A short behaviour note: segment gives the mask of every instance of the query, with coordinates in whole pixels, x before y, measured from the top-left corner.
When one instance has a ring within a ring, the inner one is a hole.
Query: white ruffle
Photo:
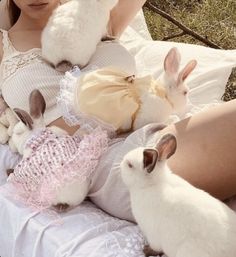
[[[115,136],[116,134],[115,128],[111,125],[100,120],[90,115],[86,114],[82,112],[78,109],[75,110],[74,101],[75,88],[76,88],[79,76],[82,74],[77,66],[70,71],[65,73],[65,76],[61,79],[60,84],[60,90],[59,95],[57,98],[57,104],[61,111],[64,121],[70,126],[75,126],[79,125],[83,129],[89,132],[93,131],[95,128],[100,127],[104,130],[106,130],[110,138]],[[97,68],[98,67],[93,67],[93,70]],[[90,72],[90,70],[86,72]]]

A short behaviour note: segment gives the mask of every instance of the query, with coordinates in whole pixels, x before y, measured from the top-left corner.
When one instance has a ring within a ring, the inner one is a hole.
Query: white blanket
[[[141,233],[136,225],[110,216],[97,208],[94,205],[87,201],[78,207],[61,216],[61,220],[62,224],[55,224],[55,217],[51,217],[44,213],[38,213],[30,210],[16,201],[11,201],[7,195],[6,186],[1,186],[0,191],[0,256],[3,257],[111,257],[139,257],[143,256],[142,251],[144,240]],[[236,50],[227,51],[221,50],[216,50],[200,46],[156,41],[152,41],[148,32],[141,13],[140,13],[129,28],[127,29],[122,38],[123,42],[135,57],[137,62],[138,74],[142,75],[150,72],[157,76],[160,74],[164,57],[171,46],[177,46],[182,54],[183,65],[188,60],[194,58],[198,59],[198,67],[189,78],[188,84],[191,89],[190,94],[191,101],[197,106],[204,104],[212,103],[215,101],[219,102],[223,92],[232,67],[236,66]]]

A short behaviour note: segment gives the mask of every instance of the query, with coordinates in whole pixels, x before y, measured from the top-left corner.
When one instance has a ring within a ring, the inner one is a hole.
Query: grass
[[[173,17],[194,31],[215,43],[224,49],[236,49],[236,0],[161,0],[152,0],[151,2],[156,4],[161,9],[165,11]],[[149,30],[154,40],[162,40],[165,36],[169,36],[181,32],[181,30],[165,19],[144,7],[144,11]],[[236,98],[236,67],[233,71],[227,84],[225,93],[222,99],[226,101]],[[205,44],[187,35],[182,36],[170,40],[177,42],[183,42],[203,45]]]

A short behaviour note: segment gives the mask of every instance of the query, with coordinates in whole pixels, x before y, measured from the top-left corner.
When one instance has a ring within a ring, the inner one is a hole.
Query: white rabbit
[[[101,39],[107,35],[107,27],[111,9],[117,4],[118,0],[70,0],[57,8],[53,13],[43,31],[41,40],[42,42],[42,53],[43,57],[61,71],[65,71],[63,65],[67,63],[71,66],[76,65],[83,68],[88,62],[94,53],[97,45],[101,40]]]
[[[0,144],[5,144],[8,142],[13,151],[14,149],[14,147],[11,140],[13,129],[17,122],[18,122],[16,117],[14,113],[8,106],[2,97],[1,95],[0,97]]]
[[[13,129],[12,136],[12,140],[17,149],[18,152],[25,157],[31,154],[31,149],[25,148],[26,143],[29,138],[38,133],[46,127],[43,116],[46,108],[46,103],[44,98],[38,90],[34,90],[30,95],[29,100],[30,110],[30,114],[23,110],[16,108],[14,110],[20,120]],[[64,130],[63,130],[58,127],[52,126],[50,129],[60,135],[64,135],[68,133]]]
[[[143,77],[138,77],[130,76],[119,68],[113,67],[105,67],[81,75],[75,83],[75,92],[73,102],[75,113],[87,115],[102,124],[109,125],[116,133],[125,132],[138,129],[150,123],[166,123],[173,122],[173,115],[170,121],[170,115],[176,114],[181,111],[186,107],[188,100],[188,88],[185,82],[186,79],[193,70],[197,64],[196,60],[190,61],[179,73],[180,59],[180,54],[176,48],[172,48],[168,53],[164,62],[164,72],[157,81],[151,74]]]
[[[176,120],[175,116],[170,117],[170,115],[181,113],[185,108],[188,102],[188,93],[189,89],[185,83],[186,79],[194,69],[197,64],[196,60],[192,60],[179,72],[181,58],[180,54],[177,48],[174,47],[170,50],[165,58],[164,63],[164,71],[161,75],[156,81],[165,89],[163,93],[165,97],[160,97],[144,90],[140,95],[140,99],[142,103],[136,117],[134,124],[134,129],[137,129],[149,123],[157,122],[158,123],[169,123],[173,118],[175,122]]]
[[[121,164],[121,175],[130,192],[132,210],[135,218],[145,236],[151,248],[158,254],[164,253],[169,257],[236,257],[236,214],[227,206],[223,203],[202,190],[196,188],[180,177],[172,173],[167,164],[167,159],[175,152],[177,145],[176,138],[171,134],[165,134],[159,141],[153,149],[148,149],[140,147],[128,153],[124,158]],[[145,256],[150,256],[147,251]]]
[[[35,136],[36,136],[35,141],[37,141],[37,137],[46,127],[44,121],[43,116],[46,106],[44,98],[38,90],[34,90],[30,95],[29,103],[30,105],[30,114],[23,110],[19,109],[14,109],[21,121],[14,127],[13,132],[12,139],[17,148],[18,152],[23,155],[23,160],[29,158],[28,162],[30,166],[30,156],[32,152],[32,148],[29,146],[27,146],[27,142]],[[60,188],[58,187],[55,199],[52,200],[51,205],[55,207],[59,211],[63,211],[71,206],[75,206],[79,204],[84,200],[87,195],[89,187],[90,181],[86,180],[82,182],[77,180],[76,179],[73,183],[65,184],[65,186]],[[48,127],[48,129],[54,132],[57,136],[69,134],[64,130],[56,126]],[[9,180],[14,179],[13,174],[7,174],[10,175]],[[8,173],[14,173],[14,170],[9,170]],[[47,172],[42,169],[41,174]],[[20,179],[21,182],[17,181],[20,183],[26,183]],[[32,178],[33,182],[35,179],[33,176]],[[29,174],[25,176],[29,178]]]

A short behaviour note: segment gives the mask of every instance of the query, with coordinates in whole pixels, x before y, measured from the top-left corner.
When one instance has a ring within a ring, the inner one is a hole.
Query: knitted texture
[[[13,173],[9,176],[8,181],[13,184],[17,191],[18,195],[23,201],[32,206],[39,208],[45,208],[50,207],[53,200],[56,196],[57,189],[78,180],[82,182],[91,177],[98,163],[99,159],[102,154],[108,147],[108,138],[106,133],[100,129],[96,129],[88,135],[86,135],[81,139],[79,135],[72,136],[63,135],[58,136],[48,129],[43,129],[39,135],[36,135],[30,139],[26,146],[26,147],[31,149],[32,151],[29,157],[23,159],[16,167]]]

